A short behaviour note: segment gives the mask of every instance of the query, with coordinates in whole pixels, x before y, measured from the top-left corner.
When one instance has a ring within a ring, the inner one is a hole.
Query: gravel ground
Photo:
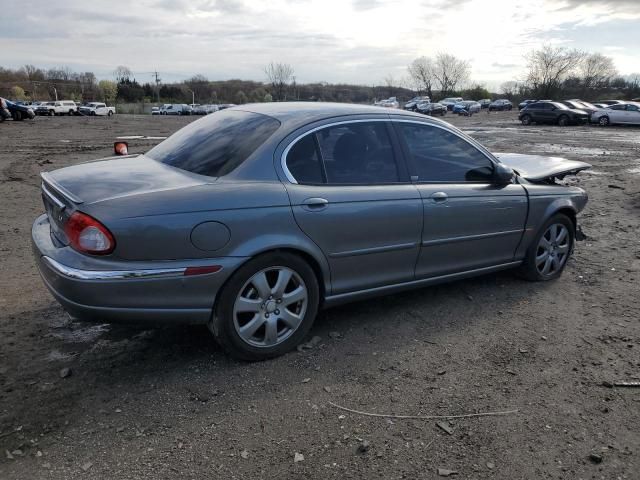
[[[548,154],[589,161],[595,168],[572,179],[589,192],[590,201],[580,220],[589,239],[580,243],[562,278],[552,283],[530,284],[507,272],[357,303],[322,312],[311,334],[320,338],[314,348],[255,365],[233,361],[216,348],[205,327],[148,329],[72,322],[46,291],[36,271],[30,249],[30,226],[42,209],[38,172],[109,155],[116,136],[167,136],[192,119],[121,115],[113,118],[39,118],[33,122],[6,122],[0,126],[0,357],[0,479],[167,479],[182,478],[431,479],[455,470],[462,479],[640,479],[640,388],[615,387],[614,382],[640,380],[640,238],[640,128],[519,126],[515,111],[465,118],[445,116],[495,151]],[[518,410],[507,415],[454,419],[441,427],[433,420],[376,418],[339,410],[329,402],[360,411],[401,415],[445,415]],[[132,139],[131,152],[145,151],[159,139]]]

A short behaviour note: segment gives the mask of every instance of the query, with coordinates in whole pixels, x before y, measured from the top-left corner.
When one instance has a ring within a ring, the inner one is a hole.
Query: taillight
[[[99,255],[103,255],[111,253],[115,247],[115,239],[109,230],[97,220],[81,212],[74,212],[64,226],[64,230],[71,246],[78,251],[85,253]]]

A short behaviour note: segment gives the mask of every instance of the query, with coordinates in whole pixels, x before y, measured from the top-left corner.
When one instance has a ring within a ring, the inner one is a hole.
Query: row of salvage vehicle
[[[534,123],[540,123],[557,124],[561,126],[587,124],[592,123],[604,126],[615,124],[623,124],[640,125],[640,101],[606,100],[592,104],[578,99],[561,101],[543,100],[526,100],[519,105],[520,110],[518,118],[524,126]]]
[[[404,104],[404,110],[412,111],[434,116],[437,115],[443,116],[449,111],[461,115],[470,116],[486,108],[489,111],[509,111],[513,109],[513,104],[507,99],[498,99],[493,101],[489,99],[476,100],[465,100],[461,97],[448,97],[443,99],[438,102],[432,102],[429,96],[416,96]],[[388,108],[401,108],[396,97],[392,97],[375,103],[376,106],[380,106]]]

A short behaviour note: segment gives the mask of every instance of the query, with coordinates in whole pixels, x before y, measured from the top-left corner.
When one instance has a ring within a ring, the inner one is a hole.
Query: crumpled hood
[[[584,162],[571,160],[561,157],[557,157],[511,153],[493,153],[501,162],[515,170],[522,177],[531,181],[541,181],[546,179],[561,178],[567,175],[575,174],[583,170],[589,169],[593,166]]]

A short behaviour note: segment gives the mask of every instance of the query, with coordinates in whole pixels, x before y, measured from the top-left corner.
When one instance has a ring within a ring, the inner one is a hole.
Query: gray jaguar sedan
[[[577,229],[576,217],[588,200],[582,188],[560,184],[559,179],[590,167],[587,163],[534,155],[494,154],[449,124],[423,115],[356,105],[317,103],[268,103],[229,108],[191,123],[146,153],[99,160],[42,174],[42,195],[46,212],[32,225],[33,252],[46,287],[72,316],[95,321],[206,323],[220,345],[237,358],[258,360],[281,355],[303,341],[321,307],[517,267],[527,279],[545,281],[559,277],[572,251]]]

